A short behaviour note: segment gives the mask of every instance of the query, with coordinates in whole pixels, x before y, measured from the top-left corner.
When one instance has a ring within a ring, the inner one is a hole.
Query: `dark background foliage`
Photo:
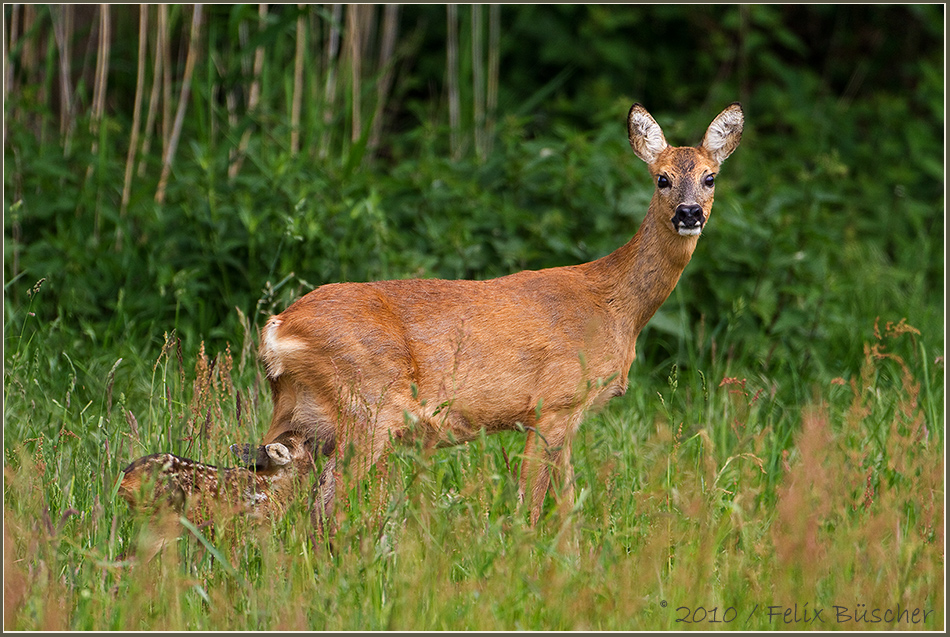
[[[94,96],[102,26],[95,8],[77,8],[71,23],[72,121],[64,134],[56,10],[39,5],[29,20],[5,6],[9,48],[5,111],[4,266],[7,333],[23,324],[30,288],[43,277],[43,302],[31,308],[41,321],[59,323],[63,347],[76,351],[134,341],[160,348],[163,333],[174,328],[193,349],[203,339],[216,349],[240,337],[238,308],[255,323],[312,287],[329,281],[424,276],[481,278],[598,258],[627,241],[643,216],[651,189],[645,169],[627,148],[623,117],[633,100],[647,105],[674,144],[695,144],[711,118],[730,102],[742,100],[748,124],[740,150],[725,164],[713,221],[676,292],[641,340],[648,361],[684,361],[688,354],[729,355],[753,359],[764,373],[787,367],[807,380],[854,361],[877,316],[921,326],[942,352],[943,286],[943,7],[906,5],[685,6],[539,5],[503,6],[497,16],[499,38],[492,42],[484,6],[473,31],[470,7],[457,8],[457,70],[447,69],[447,7],[435,4],[399,7],[392,56],[382,65],[383,9],[355,16],[364,47],[352,54],[347,10],[337,16],[342,44],[336,58],[327,56],[334,16],[329,6],[271,6],[261,27],[254,5],[203,7],[191,92],[163,203],[154,200],[163,162],[157,139],[132,177],[128,207],[122,211],[121,195],[135,99],[138,9],[112,6],[104,107],[97,117]],[[178,97],[189,47],[190,5],[169,7],[172,106]],[[477,78],[492,74],[483,57],[497,54],[497,106],[479,116]],[[254,47],[263,50],[260,106],[247,110]],[[300,150],[289,147],[291,93],[301,86]],[[294,80],[296,29],[301,20],[307,33],[302,79]],[[248,130],[246,157],[238,173],[229,177],[231,153]],[[385,69],[392,68],[391,89],[382,100],[375,93]],[[378,141],[367,140],[374,112],[382,122]],[[339,82],[335,103],[325,99],[330,80]],[[154,74],[149,56],[144,84],[147,89]],[[362,62],[353,91],[353,58]],[[458,116],[451,116],[453,93],[459,100]]]

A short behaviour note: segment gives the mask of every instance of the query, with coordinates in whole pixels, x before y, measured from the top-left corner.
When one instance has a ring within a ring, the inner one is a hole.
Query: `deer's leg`
[[[326,461],[322,470],[312,489],[311,496],[311,524],[322,533],[328,533],[331,529],[336,487],[336,454],[331,454]]]
[[[528,431],[526,443],[522,461],[520,475],[519,500],[529,506],[531,511],[531,524],[535,525],[540,513],[540,505],[546,492],[549,480],[549,474],[539,450],[538,437],[537,432],[533,429]],[[543,449],[543,442],[540,447]]]
[[[573,501],[573,475],[570,463],[569,425],[571,421],[570,415],[558,415],[545,418],[538,422],[536,429],[529,430],[522,465],[519,495],[521,500],[531,506],[531,524],[536,524],[540,516],[545,496],[551,486],[552,472],[561,484],[555,486],[567,486],[567,490],[560,494],[555,494],[559,501]]]
[[[535,429],[529,430],[522,465],[519,494],[521,501],[531,505],[531,525],[536,524],[540,516],[545,496],[549,489],[552,489],[562,515],[569,513],[574,505],[574,473],[571,461],[573,435],[580,418],[580,414],[572,411],[548,414],[539,421]]]
[[[575,502],[574,475],[572,460],[572,435],[566,435],[557,456],[557,461],[554,470],[554,478],[555,496],[558,500],[560,513],[564,519],[572,510]]]
[[[332,531],[335,499],[338,479],[345,478],[346,482],[355,484],[364,477],[380,460],[390,448],[391,440],[399,437],[406,427],[402,412],[395,408],[383,408],[375,418],[372,425],[361,424],[358,428],[351,426],[342,428],[333,450],[330,454],[312,490],[311,520],[314,526],[323,532]]]

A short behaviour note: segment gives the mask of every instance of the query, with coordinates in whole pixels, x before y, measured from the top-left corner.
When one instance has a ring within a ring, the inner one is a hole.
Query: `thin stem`
[[[485,155],[489,154],[492,148],[497,107],[499,78],[500,18],[501,5],[493,4],[489,6],[489,34],[488,71],[486,105],[485,148]]]
[[[142,106],[142,95],[144,91],[145,62],[147,45],[148,11],[148,5],[139,5],[140,12],[138,57],[136,89],[134,101],[133,124],[127,157],[120,213],[120,219],[126,216],[130,195],[135,152],[138,141]],[[116,230],[116,252],[121,251],[123,239],[121,224]]]
[[[482,6],[477,4],[471,4],[472,14],[472,63],[474,143],[477,156],[479,160],[484,159],[485,134],[484,130],[485,120],[485,91],[483,61],[483,45]]]
[[[7,104],[7,94],[15,89],[13,84],[14,78],[13,66],[10,62],[9,57],[9,53],[15,49],[18,39],[18,29],[20,9],[20,5],[14,4],[11,10],[9,45],[4,45],[4,75],[5,79],[4,88],[4,103]],[[4,138],[6,138],[5,134],[6,116],[3,123],[4,129]],[[3,31],[4,39],[6,36],[6,30]]]
[[[94,85],[94,95],[90,123],[90,132],[92,137],[91,152],[91,157],[96,158],[99,152],[99,136],[100,124],[105,108],[111,41],[111,30],[110,9],[109,5],[99,4],[100,23],[96,70]],[[100,227],[99,202],[97,197],[94,222],[94,238],[98,243]],[[91,162],[87,168],[86,179],[90,178],[93,172],[93,166]],[[77,206],[77,215],[80,210]],[[101,192],[97,193],[101,196]]]
[[[167,155],[170,143],[172,126],[171,114],[172,102],[172,75],[170,35],[171,27],[168,12],[168,5],[163,4],[159,6],[160,16],[160,25],[165,26],[160,31],[161,52],[162,60],[162,125],[162,157]]]
[[[382,132],[383,116],[389,91],[392,83],[394,72],[393,56],[398,28],[398,15],[399,5],[393,4],[386,4],[384,11],[384,19],[382,31],[382,40],[379,59],[379,78],[377,82],[377,101],[369,143],[369,147],[373,152],[379,145]]]
[[[73,5],[51,5],[50,8],[54,34],[59,52],[60,75],[60,135],[63,141],[64,155],[68,155],[73,121],[71,104],[72,105],[71,75],[70,71]]]
[[[342,4],[332,4],[332,18],[329,37],[327,41],[327,50],[326,67],[327,71],[323,109],[323,122],[324,126],[320,149],[320,157],[325,158],[329,152],[330,136],[330,125],[333,119],[338,77],[337,70],[340,42],[340,26],[342,15]]]
[[[151,136],[156,117],[162,76],[162,34],[165,29],[165,18],[164,14],[165,4],[158,8],[158,22],[154,53],[152,86],[151,87],[149,105],[144,132],[144,137],[141,152],[142,160],[139,165],[138,176],[144,176],[146,163],[145,159],[148,155],[151,143]]]
[[[20,61],[24,74],[25,85],[35,85],[40,83],[34,72],[37,67],[37,48],[35,43],[36,37],[25,37],[21,51]],[[37,16],[36,9],[36,5],[26,3],[23,7],[23,32],[26,36],[31,33]]]
[[[261,76],[263,71],[264,55],[264,45],[258,45],[255,50],[253,69],[253,77],[250,88],[248,102],[248,113],[253,116],[256,112],[261,92]],[[229,178],[233,179],[239,172],[245,156],[251,133],[251,128],[247,128],[242,135],[237,151],[236,157],[229,167]],[[266,23],[266,18],[268,11],[268,4],[259,4],[259,29],[264,30]]]
[[[300,120],[300,114],[303,92],[303,71],[306,36],[305,20],[303,10],[305,5],[297,4],[298,8],[301,12],[297,19],[296,32],[296,47],[291,115],[291,155],[297,155],[299,148]]]
[[[349,5],[347,13],[347,37],[350,49],[351,95],[351,111],[352,115],[351,134],[351,141],[355,142],[359,140],[362,131],[361,121],[360,86],[362,49],[360,40],[362,11],[360,5]]]
[[[189,45],[180,98],[178,105],[173,129],[169,142],[169,146],[164,159],[162,172],[155,198],[156,202],[160,204],[164,202],[165,192],[179,138],[190,93],[191,79],[196,61],[201,20],[202,4],[196,4],[194,8]]]
[[[453,159],[457,159],[461,156],[460,127],[459,64],[458,57],[458,20],[457,5],[449,4],[447,8],[447,83],[449,106],[450,144],[450,150]]]

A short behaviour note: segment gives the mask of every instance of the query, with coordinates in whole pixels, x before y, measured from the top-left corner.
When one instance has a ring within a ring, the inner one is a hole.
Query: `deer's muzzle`
[[[674,227],[679,234],[685,236],[695,236],[701,234],[705,219],[702,207],[695,204],[682,204],[676,207],[675,212],[671,220]]]

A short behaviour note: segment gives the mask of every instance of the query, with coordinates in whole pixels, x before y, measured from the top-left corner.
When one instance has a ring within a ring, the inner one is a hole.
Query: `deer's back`
[[[439,430],[450,429],[457,440],[469,438],[480,428],[499,429],[534,422],[540,403],[546,409],[572,409],[588,383],[613,378],[612,394],[621,393],[630,361],[622,332],[605,293],[581,266],[522,272],[486,281],[422,279],[324,285],[303,297],[278,316],[272,317],[262,332],[261,354],[272,380],[288,376],[314,396],[332,402],[342,388],[360,393],[368,404],[390,401]]]

